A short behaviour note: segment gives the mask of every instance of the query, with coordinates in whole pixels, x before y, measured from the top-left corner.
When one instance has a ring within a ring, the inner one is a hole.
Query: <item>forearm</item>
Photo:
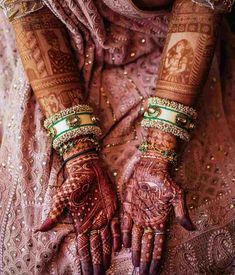
[[[199,6],[190,0],[179,0],[175,2],[173,10],[167,37],[162,57],[161,65],[158,74],[158,79],[156,92],[156,96],[179,102],[189,106],[193,104],[196,98],[204,84],[210,68],[216,43],[220,19],[220,15],[208,8]]]
[[[208,8],[199,6],[190,0],[177,0],[174,5],[168,33],[158,74],[158,78],[156,90],[156,96],[162,98],[168,99],[189,106],[193,105],[203,86],[207,78],[212,61],[216,44],[218,29],[219,29],[220,15]],[[149,128],[148,142],[160,148],[176,149],[178,137],[171,133],[165,132],[158,128]]]
[[[16,36],[17,48],[23,63],[24,68],[37,100],[41,107],[42,111],[47,118],[54,114],[78,104],[81,102],[82,96],[78,66],[76,60],[76,58],[70,46],[67,32],[64,26],[53,14],[47,7],[30,14],[22,18],[14,20],[13,24]]]

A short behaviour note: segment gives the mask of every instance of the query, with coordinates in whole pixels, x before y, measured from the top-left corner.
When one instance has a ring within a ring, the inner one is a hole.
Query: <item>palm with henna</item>
[[[113,239],[113,250],[117,252],[120,248],[120,241],[119,222],[116,216],[117,208],[117,201],[115,192],[111,182],[101,165],[101,160],[96,152],[91,152],[84,155],[74,158],[67,162],[66,167],[67,175],[67,179],[53,197],[53,204],[47,218],[41,226],[36,231],[46,232],[56,226],[59,218],[63,211],[67,208],[72,216],[77,237],[77,247],[84,275],[93,274],[102,274],[110,267],[112,248],[112,237]],[[76,148],[66,155],[66,159],[73,155],[76,151]]]
[[[140,267],[140,275],[158,274],[160,266],[160,262],[162,255],[166,231],[166,224],[172,208],[178,221],[186,230],[193,230],[195,229],[188,215],[184,199],[184,195],[182,190],[174,181],[171,177],[169,172],[170,166],[169,160],[155,152],[148,152],[142,155],[140,160],[136,166],[132,177],[129,181],[123,193],[123,207],[124,211],[122,223],[123,244],[127,248],[132,247],[132,260],[134,267]],[[162,138],[167,135],[162,132]]]

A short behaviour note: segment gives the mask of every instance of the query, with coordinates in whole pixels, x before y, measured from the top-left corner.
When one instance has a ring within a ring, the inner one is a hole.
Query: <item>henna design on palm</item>
[[[117,201],[115,192],[108,177],[104,171],[100,163],[101,161],[96,153],[92,153],[70,160],[66,165],[68,176],[66,180],[54,196],[53,200],[53,204],[47,218],[41,226],[35,232],[39,231],[44,232],[50,230],[56,225],[61,214],[67,208],[73,219],[75,229],[77,236],[77,243],[78,253],[82,266],[83,274],[104,274],[110,265],[112,248],[111,241],[113,237],[113,243],[114,251],[120,250],[120,239],[119,222],[115,215],[117,211]]]
[[[183,192],[179,186],[173,181],[169,174],[169,169],[167,160],[160,156],[149,153],[147,155],[143,155],[136,167],[133,175],[127,185],[123,194],[123,204],[124,212],[122,225],[123,241],[124,246],[128,247],[132,246],[132,259],[134,267],[140,267],[140,274],[144,275],[151,274],[157,274],[159,270],[165,236],[166,224],[170,212],[173,208],[178,221],[185,229],[190,230],[195,229],[189,217],[185,204]]]

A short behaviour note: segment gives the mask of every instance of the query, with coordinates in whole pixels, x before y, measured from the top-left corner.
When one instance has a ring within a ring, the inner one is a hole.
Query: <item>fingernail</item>
[[[196,229],[196,227],[189,218],[183,217],[185,218],[183,218],[179,221],[180,223],[186,230],[191,231],[195,231]]]
[[[148,270],[149,272],[149,263],[145,262],[141,262],[140,265],[140,272],[139,273],[140,275],[144,275],[149,274]]]
[[[139,251],[133,251],[132,254],[132,262],[135,267],[139,267],[140,265],[140,260],[141,252]]]
[[[150,267],[149,275],[155,275],[159,274],[160,268],[161,266],[160,261],[154,260],[153,260]]]
[[[123,233],[122,238],[124,247],[127,248],[129,248],[131,245],[131,237],[130,233]]]

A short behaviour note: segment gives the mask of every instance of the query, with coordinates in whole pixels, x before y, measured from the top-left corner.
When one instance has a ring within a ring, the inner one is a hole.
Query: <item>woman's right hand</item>
[[[59,217],[65,208],[68,208],[73,220],[77,238],[77,244],[78,252],[82,267],[83,275],[102,274],[109,268],[111,262],[112,244],[114,252],[119,251],[121,244],[120,238],[119,221],[117,217],[117,200],[115,190],[109,178],[101,164],[101,160],[96,152],[93,152],[71,159],[66,165],[68,175],[65,182],[56,193],[53,199],[53,204],[47,218],[41,226],[36,231],[46,232],[56,226]]]

